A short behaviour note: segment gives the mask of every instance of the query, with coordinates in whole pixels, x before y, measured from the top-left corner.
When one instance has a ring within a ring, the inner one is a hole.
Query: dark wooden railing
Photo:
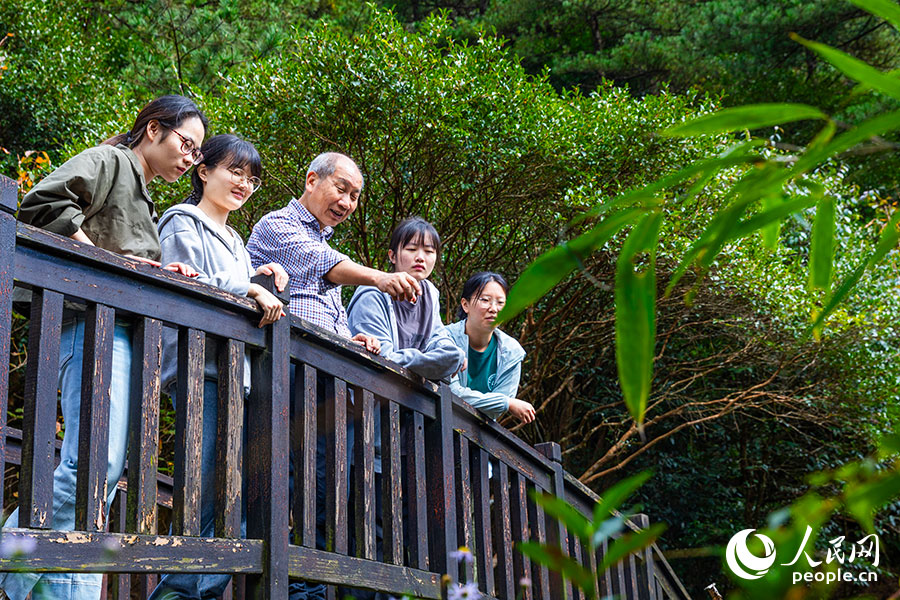
[[[0,571],[110,572],[110,592],[125,599],[133,587],[144,598],[160,572],[239,574],[228,597],[286,598],[290,579],[342,586],[441,599],[443,574],[476,581],[488,598],[514,599],[524,577],[531,581],[523,599],[579,598],[559,575],[523,557],[514,546],[524,540],[558,542],[582,563],[598,564],[603,552],[591,555],[530,499],[530,490],[553,492],[590,516],[596,497],[561,468],[559,446],[549,443],[533,448],[453,396],[446,384],[436,385],[294,317],[260,329],[255,302],[16,222],[16,184],[0,180],[0,355],[9,357],[14,287],[32,291],[22,432],[6,427],[10,369],[0,360],[0,467],[19,464],[17,493],[21,528],[3,530],[3,536],[30,537],[37,545],[25,557],[0,557]],[[86,304],[85,360],[97,376],[84,378],[80,436],[77,532],[52,531],[50,525],[57,414],[57,367],[64,300]],[[128,469],[109,520],[104,513],[106,423],[112,328],[117,319],[133,324],[132,398]],[[215,539],[200,539],[200,461],[204,350],[209,343],[217,347],[220,388],[217,438]],[[635,599],[688,598],[655,545],[600,575],[600,592]],[[161,341],[163,326],[178,328],[179,372],[174,482],[158,475]],[[326,549],[316,549],[316,444],[318,435],[326,435]],[[249,351],[253,385],[245,417],[242,378],[244,350]],[[461,544],[471,548],[477,560],[458,564],[449,557]],[[374,477],[374,436],[381,436],[382,475]],[[171,506],[171,534],[160,524],[160,510]],[[380,516],[384,542],[377,548],[376,517]],[[288,489],[290,459],[295,480],[292,501]],[[642,516],[627,523],[634,530],[648,525]],[[245,539],[239,534],[242,510],[248,525]],[[376,485],[380,485],[381,511],[377,516]],[[240,453],[243,426],[247,428],[245,452]],[[353,444],[352,468],[347,454]]]

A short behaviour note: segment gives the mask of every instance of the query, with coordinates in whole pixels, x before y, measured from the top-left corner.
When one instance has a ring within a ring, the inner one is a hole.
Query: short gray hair
[[[318,177],[323,178],[331,176],[336,169],[336,165],[341,158],[346,159],[354,165],[360,173],[362,178],[361,171],[354,161],[349,157],[341,153],[335,152],[325,152],[316,156],[310,164],[307,171],[307,177],[312,173],[316,173]]]

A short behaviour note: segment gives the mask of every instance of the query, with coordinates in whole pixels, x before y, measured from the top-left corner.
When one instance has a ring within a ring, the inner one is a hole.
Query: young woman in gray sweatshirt
[[[163,261],[180,261],[192,266],[198,273],[197,280],[255,300],[263,313],[260,327],[270,324],[284,315],[281,302],[261,286],[250,281],[254,274],[274,275],[277,289],[283,290],[289,278],[281,265],[271,263],[254,270],[241,238],[227,223],[228,214],[241,207],[260,185],[261,160],[253,144],[232,135],[218,135],[208,140],[202,148],[203,159],[192,173],[193,192],[186,201],[167,210],[160,219],[159,234]],[[215,348],[208,344],[204,372],[201,478],[201,536],[212,537],[214,533],[214,485],[218,382]],[[220,596],[230,580],[230,574],[169,574],[164,576],[150,598],[206,598]],[[174,395],[177,376],[177,331],[167,329],[163,335],[162,388],[177,402]],[[244,373],[245,392],[250,390],[250,364],[245,358]]]

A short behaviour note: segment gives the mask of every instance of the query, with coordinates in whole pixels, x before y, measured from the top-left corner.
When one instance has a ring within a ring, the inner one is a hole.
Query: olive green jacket
[[[17,215],[21,221],[67,237],[71,236],[80,228],[96,246],[121,254],[128,254],[155,260],[160,259],[160,247],[156,224],[158,219],[153,203],[147,190],[142,166],[133,151],[124,145],[100,145],[85,150],[67,161],[40,182],[25,195]]]

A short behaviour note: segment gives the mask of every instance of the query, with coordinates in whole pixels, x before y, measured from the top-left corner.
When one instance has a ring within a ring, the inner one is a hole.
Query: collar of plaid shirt
[[[315,230],[318,230],[323,239],[328,240],[334,235],[334,229],[330,226],[326,226],[323,230],[320,225],[320,224],[314,215],[296,198],[292,198],[290,204],[294,209],[301,222],[307,225],[310,225],[314,223]]]

